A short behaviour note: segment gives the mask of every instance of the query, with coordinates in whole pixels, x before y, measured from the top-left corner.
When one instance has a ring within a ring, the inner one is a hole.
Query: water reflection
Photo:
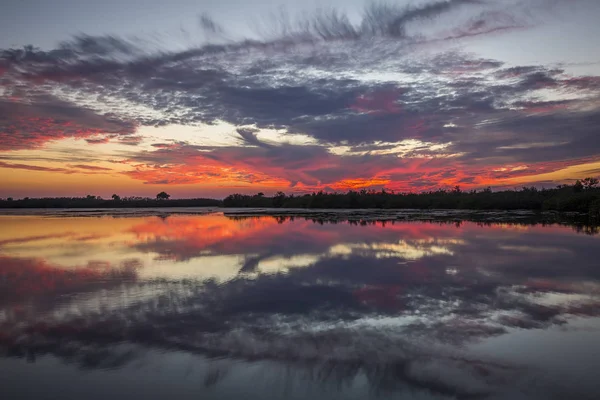
[[[585,384],[556,391],[556,382],[547,382],[548,388],[532,394],[514,378],[533,373],[531,365],[503,359],[492,350],[483,355],[469,350],[472,344],[498,337],[512,337],[520,331],[574,330],[573,321],[588,320],[596,330],[600,307],[599,236],[560,224],[508,223],[437,221],[346,221],[336,218],[277,216],[232,217],[213,215],[142,216],[123,218],[0,216],[0,221],[0,296],[0,351],[6,356],[35,361],[46,354],[85,369],[117,369],[121,371],[156,350],[191,354],[219,367],[209,368],[203,379],[207,387],[218,387],[233,366],[223,367],[223,360],[243,360],[264,365],[275,361],[287,366],[300,379],[346,387],[362,380],[372,392],[425,391],[435,398],[496,397],[511,392],[546,398],[557,392],[593,398]]]

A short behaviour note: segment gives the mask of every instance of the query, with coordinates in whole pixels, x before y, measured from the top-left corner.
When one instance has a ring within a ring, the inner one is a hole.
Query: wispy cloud
[[[600,140],[595,132],[600,120],[600,81],[598,76],[572,76],[553,65],[508,65],[503,62],[449,49],[444,43],[454,43],[468,37],[523,30],[539,22],[535,17],[553,4],[545,1],[525,2],[515,1],[512,8],[498,1],[456,0],[429,2],[417,7],[370,5],[358,24],[336,10],[321,12],[307,18],[275,17],[267,40],[229,40],[226,26],[203,15],[199,22],[206,32],[221,37],[220,44],[209,44],[182,51],[151,51],[140,43],[113,36],[96,37],[81,35],[49,52],[31,48],[0,51],[3,90],[0,94],[0,151],[40,148],[49,142],[69,138],[83,139],[90,144],[116,143],[133,147],[126,157],[132,168],[127,174],[148,183],[259,182],[296,187],[328,186],[334,188],[390,184],[421,188],[457,182],[472,186],[494,183],[498,171],[518,164],[531,167],[514,173],[531,174],[538,162],[558,166],[600,156]],[[136,133],[143,126],[222,124],[235,126],[236,145],[198,147],[186,137],[179,143],[153,143]],[[286,135],[301,134],[311,139],[311,144],[298,145],[261,139],[261,130],[278,129]],[[411,151],[390,150],[410,141],[422,144]],[[443,24],[445,31],[420,30],[420,26]],[[455,179],[442,179],[452,171]],[[436,51],[421,51],[433,45]]]
[[[62,168],[56,168],[46,167],[31,165],[15,163],[0,162],[0,168],[19,169],[32,171],[55,172],[59,172],[68,173],[69,170]]]
[[[111,169],[109,168],[102,167],[91,165],[80,164],[77,164],[73,165],[68,165],[72,168],[75,168],[80,169],[94,171],[111,171]]]

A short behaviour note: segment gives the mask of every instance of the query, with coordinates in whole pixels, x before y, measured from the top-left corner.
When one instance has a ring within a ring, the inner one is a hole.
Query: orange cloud
[[[335,184],[329,185],[333,188],[337,190],[346,190],[366,188],[371,187],[391,185],[391,181],[389,179],[373,178],[371,179],[344,179],[334,183]]]
[[[398,191],[420,191],[459,185],[465,189],[493,186],[517,185],[521,182],[529,182],[537,175],[559,171],[570,166],[593,161],[594,158],[550,162],[493,164],[474,165],[459,157],[428,156],[400,157],[392,154],[382,155],[338,155],[327,152],[324,148],[315,146],[288,145],[284,146],[268,145],[257,140],[258,146],[248,147],[216,147],[207,149],[181,143],[155,146],[157,150],[141,153],[128,161],[134,169],[122,173],[136,180],[140,180],[147,184],[179,185],[188,184],[202,184],[208,186],[232,187],[232,192],[239,190],[235,186],[246,185],[246,191],[253,191],[249,184],[275,190],[302,192],[322,190],[329,188],[340,191],[384,187]]]

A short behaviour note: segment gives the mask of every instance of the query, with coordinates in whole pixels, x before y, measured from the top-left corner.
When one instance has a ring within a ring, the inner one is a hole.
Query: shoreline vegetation
[[[561,185],[552,189],[538,189],[534,187],[524,187],[519,190],[492,191],[491,189],[464,191],[457,186],[451,190],[442,189],[419,193],[398,193],[384,190],[371,190],[349,191],[345,193],[320,191],[308,194],[294,194],[290,195],[280,192],[271,197],[258,193],[254,195],[232,194],[222,200],[205,198],[179,199],[170,199],[170,195],[162,191],[154,198],[132,197],[121,197],[115,194],[109,199],[104,199],[98,196],[44,198],[0,199],[0,208],[131,208],[196,207],[251,208],[347,209],[422,209],[517,210],[573,212],[585,213],[594,218],[600,218],[600,189],[596,178],[587,178],[572,185]]]

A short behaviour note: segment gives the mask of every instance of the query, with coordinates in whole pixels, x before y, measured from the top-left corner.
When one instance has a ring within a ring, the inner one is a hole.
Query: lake
[[[600,236],[596,227],[525,212],[505,213],[281,210],[275,216],[268,210],[178,209],[174,210],[28,210],[0,216],[0,398],[5,399],[371,399],[599,399],[600,393]]]

